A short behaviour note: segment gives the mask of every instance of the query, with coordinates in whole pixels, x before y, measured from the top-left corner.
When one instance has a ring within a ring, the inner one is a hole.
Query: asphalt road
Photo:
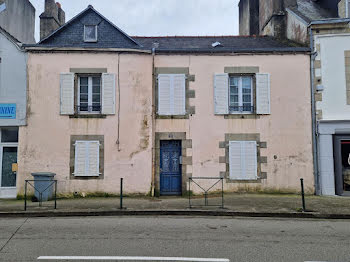
[[[178,217],[79,217],[75,218],[0,218],[0,261],[45,261],[36,259],[40,256],[142,256],[175,257],[216,258],[226,258],[232,261],[266,261],[270,262],[279,261],[350,261],[350,221],[335,220],[331,221],[321,220],[310,220],[227,218]]]

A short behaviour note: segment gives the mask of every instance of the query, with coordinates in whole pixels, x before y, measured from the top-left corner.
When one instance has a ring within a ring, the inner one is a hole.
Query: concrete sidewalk
[[[63,199],[57,200],[57,210],[54,210],[54,201],[43,202],[43,206],[39,208],[39,203],[27,202],[27,211],[24,212],[24,200],[0,200],[0,216],[31,215],[31,216],[86,215],[104,215],[151,214],[160,215],[164,214],[199,215],[220,215],[265,216],[290,217],[299,217],[350,218],[350,198],[346,197],[330,197],[306,196],[306,208],[309,212],[305,213],[301,212],[301,197],[297,195],[255,194],[225,194],[224,199],[224,209],[217,207],[197,207],[204,204],[204,198],[200,197],[192,199],[192,205],[197,205],[190,209],[188,198],[180,197],[163,197],[159,198],[143,197],[124,197],[123,202],[124,210],[119,210],[119,198],[85,198]],[[211,197],[208,204],[215,205],[221,205],[221,197]]]

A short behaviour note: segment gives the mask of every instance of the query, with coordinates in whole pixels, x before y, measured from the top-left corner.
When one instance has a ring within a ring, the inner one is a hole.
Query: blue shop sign
[[[16,119],[16,104],[0,104],[0,119]]]

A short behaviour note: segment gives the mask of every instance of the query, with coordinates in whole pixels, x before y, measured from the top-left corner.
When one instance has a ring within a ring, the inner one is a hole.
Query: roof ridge
[[[129,37],[136,38],[213,38],[218,37],[223,38],[227,37],[228,38],[254,38],[252,37],[259,38],[263,38],[268,37],[270,36],[262,35],[217,35],[209,36],[211,35],[205,36],[193,36],[185,35],[181,36],[175,35],[173,36],[131,36]]]

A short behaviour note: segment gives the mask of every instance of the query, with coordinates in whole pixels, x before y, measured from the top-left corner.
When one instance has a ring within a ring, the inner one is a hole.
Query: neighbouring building
[[[21,43],[35,43],[34,33],[35,29],[35,9],[29,0],[0,0],[0,10],[2,10],[0,13],[0,27],[11,35]]]
[[[18,143],[18,127],[26,124],[26,87],[27,81],[26,70],[27,56],[18,40],[0,27],[0,198],[13,198],[17,196],[16,185],[16,170]]]
[[[268,35],[276,37],[280,39],[289,39],[299,43],[309,43],[308,30],[308,26],[310,22],[316,20],[334,18],[338,17],[338,3],[341,0],[240,0],[239,5],[240,31],[240,35]],[[250,21],[250,27],[247,27],[247,21]]]
[[[59,194],[102,192],[119,193],[119,180],[124,177],[125,193],[136,193],[162,195],[179,195],[188,193],[188,177],[224,177],[224,191],[238,191],[276,190],[294,192],[299,191],[300,177],[304,178],[307,191],[313,192],[314,187],[312,153],[310,79],[310,64],[309,49],[286,42],[282,43],[271,37],[245,37],[233,36],[209,37],[131,37],[110,22],[90,5],[89,7],[35,45],[26,45],[28,56],[28,124],[20,128],[19,137],[20,142],[18,182],[19,194],[23,194],[23,182],[33,172],[47,171],[56,173]],[[190,188],[196,193],[201,191]]]
[[[350,32],[349,28],[350,22],[349,0],[323,0],[313,1],[309,0],[275,1],[261,1],[259,3],[259,30],[261,34],[274,36],[295,41],[300,43],[309,44],[313,52],[311,56],[311,68],[312,96],[314,148],[315,182],[316,192],[323,195],[350,195],[350,190],[350,110],[350,85],[348,81],[350,77],[350,54],[349,50],[350,40]],[[249,17],[256,14],[256,10],[250,11],[246,8],[240,8],[241,23],[245,24]],[[247,0],[240,0],[240,7],[246,5]],[[250,33],[242,26],[242,33]]]
[[[20,126],[26,125],[27,103],[27,72],[26,68],[27,62],[27,55],[22,47],[22,43],[35,43],[34,36],[34,28],[35,10],[31,3],[27,0],[0,0],[0,198],[14,198],[17,194],[16,184],[17,168],[17,155],[19,143],[18,134]]]
[[[316,107],[318,146],[318,171],[319,190],[322,195],[350,195],[350,28],[350,18],[337,19],[318,21],[311,22],[312,38],[312,43],[315,54],[312,59],[313,66],[312,69],[315,94]]]

